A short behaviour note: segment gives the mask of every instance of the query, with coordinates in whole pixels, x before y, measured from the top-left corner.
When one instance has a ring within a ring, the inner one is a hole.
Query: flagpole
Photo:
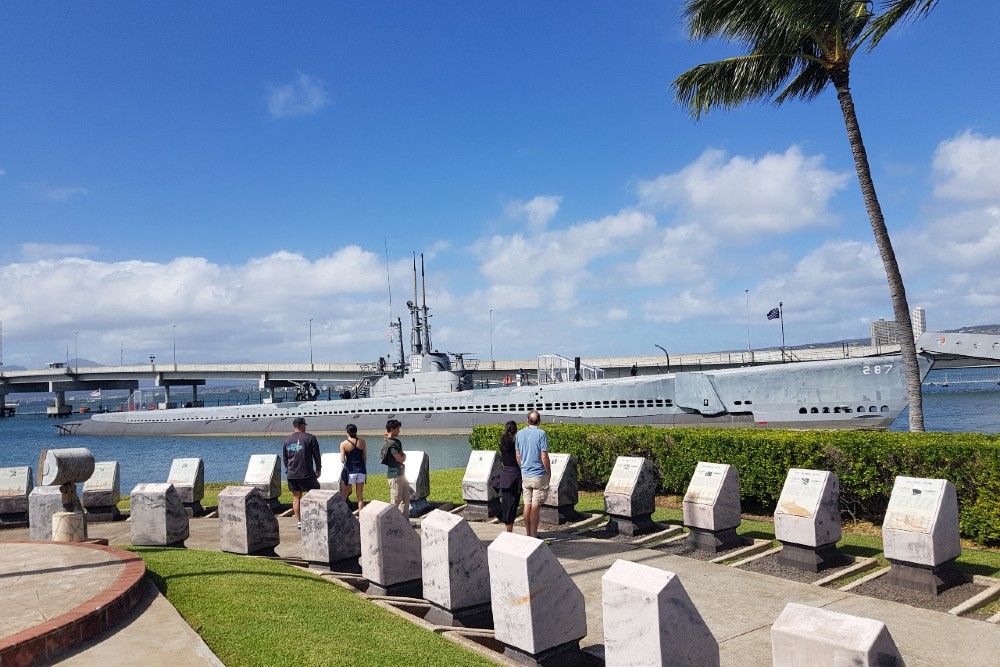
[[[779,301],[779,318],[781,326],[781,336],[782,340],[781,349],[782,362],[785,363],[785,336],[783,322],[783,303]]]

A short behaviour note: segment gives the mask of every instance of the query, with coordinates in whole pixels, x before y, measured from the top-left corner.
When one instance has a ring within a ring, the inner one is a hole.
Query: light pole
[[[662,346],[658,344],[653,345],[663,351],[666,356],[667,367],[667,371],[669,374],[670,370],[670,358],[668,353],[666,349]]]
[[[309,318],[309,338],[310,360],[310,367],[312,371],[314,367],[313,360],[313,354],[312,331],[312,326],[313,318]]]
[[[491,366],[491,370],[495,370],[495,366],[493,354],[493,311],[491,308],[489,312],[490,328],[490,350]]]
[[[78,330],[74,334],[74,363],[77,374],[79,371],[78,343]]]
[[[747,344],[748,354],[752,354],[750,338],[750,328],[749,305],[749,289],[745,289],[746,301],[746,312],[747,334]]]
[[[176,348],[176,324],[173,324],[172,327],[173,349],[173,362],[174,370],[177,371]]]
[[[122,342],[121,346],[120,355],[120,366],[124,366],[123,360],[124,350],[124,345]]]

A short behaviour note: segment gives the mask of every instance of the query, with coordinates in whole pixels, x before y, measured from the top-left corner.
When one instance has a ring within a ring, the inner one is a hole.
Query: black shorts
[[[300,479],[288,479],[287,481],[289,490],[303,492],[320,488],[320,485],[316,476],[311,476],[311,477]]]

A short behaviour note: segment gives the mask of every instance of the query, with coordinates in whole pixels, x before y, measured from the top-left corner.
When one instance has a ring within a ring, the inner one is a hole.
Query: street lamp
[[[491,370],[495,370],[495,366],[493,352],[493,309],[489,309],[490,331],[490,350],[491,366]]]
[[[663,351],[666,356],[667,366],[667,371],[669,374],[670,370],[670,360],[669,355],[666,349],[658,344],[653,345]]]
[[[750,338],[750,327],[749,304],[749,289],[745,289],[746,299],[746,305],[747,339],[747,344],[748,354],[752,354]]]
[[[176,324],[172,325],[173,349],[173,362],[174,370],[177,371],[176,348]]]
[[[74,334],[74,358],[76,371],[78,374],[79,370],[78,344],[78,330]]]
[[[123,360],[124,350],[124,345],[122,342],[120,352],[120,366],[124,366]]]
[[[309,338],[310,360],[310,365],[312,371],[314,367],[313,358],[313,354],[312,331],[312,326],[313,318],[309,318]]]

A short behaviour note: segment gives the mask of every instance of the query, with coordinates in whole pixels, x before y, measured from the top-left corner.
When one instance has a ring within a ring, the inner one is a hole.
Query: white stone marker
[[[52,517],[55,513],[64,511],[62,493],[58,486],[36,486],[30,493],[28,497],[29,511],[29,539],[35,541],[49,541],[52,537]]]
[[[488,553],[495,638],[506,645],[505,655],[540,660],[567,653],[567,658],[579,649],[579,641],[588,634],[584,596],[543,540],[514,533],[502,532],[489,546]]]
[[[361,548],[361,567],[364,578],[369,581],[368,593],[374,595],[387,595],[420,598],[422,591],[421,577],[422,571],[421,546],[420,538],[409,522],[395,506],[378,500],[372,500],[359,512]]]
[[[87,539],[87,527],[86,520],[84,512],[57,512],[52,515],[52,542],[68,542],[75,543],[82,542]]]
[[[200,516],[205,513],[200,501],[204,498],[204,464],[202,458],[174,458],[168,474],[167,483],[172,484],[190,516]]]
[[[244,481],[244,485],[257,487],[272,509],[276,509],[279,505],[279,498],[281,494],[281,458],[276,454],[258,454],[251,455]]]
[[[186,509],[173,486],[165,483],[142,483],[135,486],[130,495],[131,513],[131,544],[138,546],[165,546],[182,544],[189,536],[189,519]]]
[[[961,553],[959,533],[957,493],[953,484],[943,479],[915,478],[898,476],[895,480],[882,528],[884,556],[893,564],[885,580],[892,584],[937,595],[948,588],[964,582],[964,578],[954,565],[954,561]]]
[[[405,474],[410,487],[411,496],[410,505],[410,517],[417,517],[429,512],[432,508],[427,499],[430,492],[429,467],[429,457],[425,452],[411,450],[405,451],[406,461],[403,465]]]
[[[121,516],[117,505],[120,500],[120,467],[117,461],[95,462],[94,471],[90,478],[84,482],[82,496],[82,503],[87,512],[87,522],[105,522],[118,520]]]
[[[343,468],[343,464],[340,459],[340,452],[335,452],[321,453],[321,473],[318,479],[320,485],[320,489],[327,490],[340,491],[341,475]]]
[[[844,564],[847,559],[837,550],[836,543],[842,538],[839,480],[835,474],[825,471],[792,468],[786,477],[774,514],[775,536],[784,545],[777,558],[781,564],[813,572]]]
[[[490,607],[490,585],[487,549],[464,518],[439,510],[432,510],[421,523],[421,543],[423,598],[435,605],[424,620],[440,625],[455,625],[477,627],[492,627],[492,615]]]
[[[468,520],[483,521],[498,514],[500,506],[500,492],[493,487],[493,482],[500,473],[503,465],[498,450],[475,450],[470,453],[470,457],[462,481],[462,496],[466,503],[466,507],[462,511],[463,517]]]
[[[854,616],[790,602],[771,627],[772,657],[774,667],[840,667],[846,665],[861,667],[902,667],[904,662],[885,624],[877,620]]]
[[[271,555],[280,543],[279,527],[277,519],[258,489],[250,486],[227,486],[218,496],[218,513],[220,532],[220,551],[247,555],[256,554]]]
[[[345,572],[358,572],[358,559],[361,553],[360,525],[339,491],[321,489],[309,492],[301,500],[301,509],[302,525],[301,529],[302,557],[310,562],[328,565],[331,570]]]
[[[606,666],[611,667],[644,667],[650,665],[669,665],[677,667],[718,667],[721,658],[718,644],[675,573],[620,559],[602,576],[602,599]]]
[[[631,536],[635,536],[654,531],[658,527],[650,520],[655,507],[656,482],[652,464],[646,458],[618,456],[604,492],[605,511],[610,517],[606,529],[611,532]]]
[[[576,457],[567,453],[549,453],[551,473],[549,488],[541,505],[539,519],[541,523],[556,525],[578,520],[582,517],[575,509],[578,499],[578,466]]]
[[[706,462],[698,462],[683,501],[683,520],[690,531],[686,539],[687,543],[694,548],[716,553],[741,546],[743,541],[736,535],[736,528],[741,524],[741,510],[738,473],[731,465]]]
[[[31,476],[32,471],[30,466],[0,468],[0,526],[17,525],[24,525],[28,520],[28,499],[33,487]]]

